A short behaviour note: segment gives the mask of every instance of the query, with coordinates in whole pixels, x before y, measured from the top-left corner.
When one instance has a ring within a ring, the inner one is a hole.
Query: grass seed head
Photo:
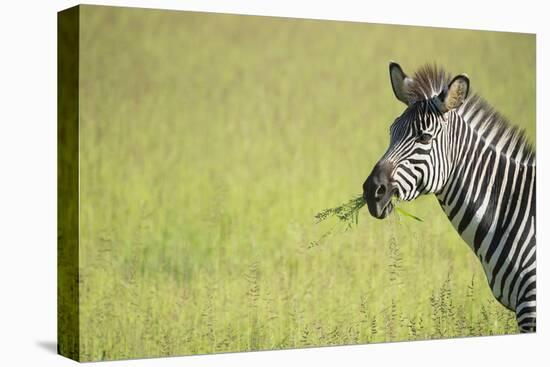
[[[359,210],[367,203],[362,195],[358,195],[358,196],[339,206],[332,208],[326,209],[320,212],[315,215],[316,223],[320,223],[330,217],[334,216],[343,222],[350,224],[357,223],[358,216]]]

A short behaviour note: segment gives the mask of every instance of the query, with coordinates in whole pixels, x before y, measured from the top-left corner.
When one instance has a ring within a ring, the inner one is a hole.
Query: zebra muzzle
[[[396,195],[398,191],[396,186],[392,181],[390,175],[392,171],[392,166],[387,163],[378,163],[364,183],[363,186],[363,195],[370,213],[374,218],[382,219],[388,216],[391,212],[393,210],[392,197]]]

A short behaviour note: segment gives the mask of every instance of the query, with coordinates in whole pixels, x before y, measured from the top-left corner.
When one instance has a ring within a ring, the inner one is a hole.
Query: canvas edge
[[[79,299],[79,57],[80,35],[80,5],[57,12],[57,57],[57,115],[58,119],[57,134],[57,182],[58,186],[57,219],[58,223],[57,242],[57,353],[75,361],[80,361]]]

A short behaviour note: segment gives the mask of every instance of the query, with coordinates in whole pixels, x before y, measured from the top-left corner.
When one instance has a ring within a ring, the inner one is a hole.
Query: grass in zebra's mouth
[[[358,212],[366,205],[366,201],[362,195],[358,195],[345,203],[335,207],[322,210],[315,215],[315,223],[317,224],[331,217],[336,217],[340,221],[346,223],[348,228],[358,224]],[[423,222],[421,218],[408,212],[397,205],[400,201],[397,197],[393,197],[391,203],[391,204],[398,214]]]
[[[402,208],[397,205],[397,204],[399,201],[399,199],[395,198],[392,201],[393,206],[397,213],[406,217],[408,217],[418,221],[423,222],[423,221],[424,220],[419,217],[408,212]]]
[[[325,209],[319,212],[314,216],[316,225],[332,217],[336,217],[340,223],[344,223],[345,225],[344,232],[358,225],[358,219],[359,211],[366,205],[366,201],[362,195],[357,195],[357,196],[338,206],[331,208]],[[398,197],[393,197],[391,203],[388,203],[395,209],[397,214],[422,222],[424,221],[419,217],[408,212],[397,205],[399,201]],[[318,241],[313,241],[310,243],[310,247],[317,246],[322,239],[333,233],[333,232],[336,227],[335,225],[332,229],[324,233]]]
[[[358,214],[360,209],[366,205],[366,202],[363,195],[359,195],[354,198],[336,207],[325,209],[315,215],[316,223],[317,224],[331,217],[335,217],[339,219],[339,221],[346,223],[348,229],[352,227],[354,223],[356,226],[358,223]]]

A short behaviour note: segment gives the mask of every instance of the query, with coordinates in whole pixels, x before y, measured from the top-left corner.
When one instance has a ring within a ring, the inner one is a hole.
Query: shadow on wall
[[[58,354],[58,347],[57,342],[53,341],[36,341],[36,345],[37,345],[43,349],[51,353]]]

